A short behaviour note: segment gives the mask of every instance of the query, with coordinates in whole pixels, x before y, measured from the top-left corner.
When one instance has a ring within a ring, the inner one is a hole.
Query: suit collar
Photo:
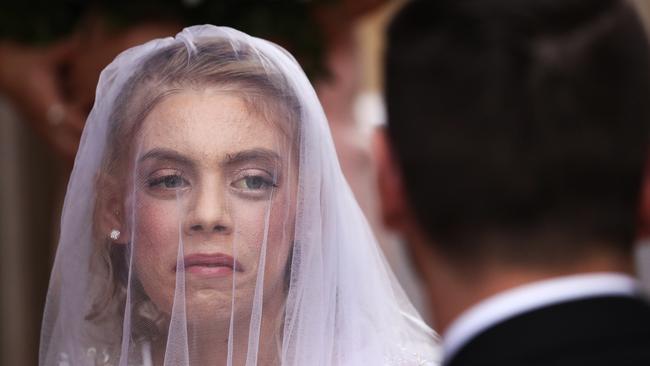
[[[478,334],[496,324],[523,313],[555,304],[572,300],[603,296],[635,296],[638,292],[639,287],[636,281],[630,276],[619,273],[594,273],[559,277],[520,286],[493,296],[482,301],[461,314],[450,326],[443,335],[443,359],[450,359],[471,339]]]

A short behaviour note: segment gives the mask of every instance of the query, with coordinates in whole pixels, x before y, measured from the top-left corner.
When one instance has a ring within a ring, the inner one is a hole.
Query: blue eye
[[[170,175],[172,176],[167,176],[163,178],[163,183],[166,188],[175,188],[179,187],[183,185],[183,180],[180,176],[176,175]]]
[[[249,175],[251,176],[246,176],[232,183],[232,186],[238,189],[243,190],[256,191],[265,190],[271,187],[277,186],[269,179],[259,175]]]
[[[259,189],[269,184],[261,177],[259,176],[250,176],[252,177],[248,177],[244,178],[245,184],[248,189]]]
[[[172,189],[181,188],[189,183],[179,175],[166,175],[152,180],[148,183],[149,187],[163,187],[167,189]]]

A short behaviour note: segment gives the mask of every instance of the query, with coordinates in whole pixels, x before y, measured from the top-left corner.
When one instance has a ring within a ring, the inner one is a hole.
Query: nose
[[[187,204],[189,205],[187,212],[188,217],[186,218],[185,231],[187,235],[196,235],[202,233],[217,233],[228,234],[232,232],[232,224],[229,206],[226,194],[226,189],[217,176],[209,176],[202,179],[192,188],[191,199]]]

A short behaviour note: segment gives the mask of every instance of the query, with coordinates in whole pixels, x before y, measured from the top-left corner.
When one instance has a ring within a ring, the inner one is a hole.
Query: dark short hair
[[[634,239],[643,169],[647,158],[650,111],[650,65],[647,40],[634,10],[622,0],[439,0],[435,1],[410,1],[394,19],[389,29],[386,57],[386,94],[389,138],[401,170],[410,206],[433,243],[449,255],[462,260],[493,254],[506,259],[540,261],[556,260],[592,248],[593,243],[628,254]]]

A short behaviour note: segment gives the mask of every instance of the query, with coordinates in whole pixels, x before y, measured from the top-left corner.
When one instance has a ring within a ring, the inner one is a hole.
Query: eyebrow
[[[226,158],[222,165],[236,165],[252,161],[256,161],[261,160],[273,164],[279,164],[281,160],[280,156],[274,151],[262,148],[256,148],[242,151],[232,154],[226,154]]]
[[[138,161],[140,163],[146,160],[159,160],[170,161],[178,163],[182,165],[193,167],[195,166],[195,163],[190,159],[174,150],[162,148],[154,148],[142,156]]]
[[[226,157],[222,165],[237,165],[252,161],[257,161],[261,160],[273,164],[278,164],[281,160],[280,155],[273,151],[263,148],[253,148],[255,149],[246,150],[231,154],[226,154]],[[137,160],[140,163],[147,160],[159,160],[170,161],[192,167],[196,165],[192,160],[185,156],[174,150],[163,148],[154,148]]]

